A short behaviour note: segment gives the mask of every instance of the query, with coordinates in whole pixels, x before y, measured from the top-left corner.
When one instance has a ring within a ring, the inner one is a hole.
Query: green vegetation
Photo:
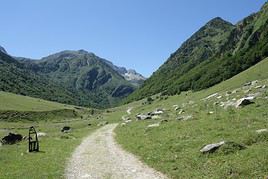
[[[91,53],[83,51],[64,51],[47,57],[40,60],[33,60],[22,58],[18,58],[16,59],[0,51],[0,90],[17,94],[39,98],[51,101],[56,101],[62,103],[89,107],[103,108],[116,105],[125,97],[134,91],[136,87],[129,82],[110,65],[105,60],[98,57]]]
[[[65,166],[68,159],[71,155],[77,145],[81,143],[82,138],[88,135],[98,127],[97,124],[107,118],[98,118],[99,111],[76,107],[29,97],[12,94],[13,93],[0,92],[0,139],[1,139],[10,132],[21,134],[24,136],[28,135],[29,126],[34,126],[38,132],[46,133],[46,136],[40,137],[40,152],[36,153],[28,153],[28,141],[25,140],[14,145],[6,145],[0,146],[0,161],[1,165],[0,170],[0,178],[10,179],[11,178],[63,178]],[[68,133],[62,133],[61,130],[63,126],[70,126],[72,130]]]
[[[50,81],[63,87],[72,93],[76,101],[72,103],[80,106],[88,106],[100,108],[110,107],[118,103],[121,99],[125,97],[134,91],[135,87],[131,83],[127,81],[105,60],[98,57],[92,53],[89,53],[83,50],[77,51],[65,51],[54,54],[44,58],[40,60],[29,60],[25,59],[20,61],[24,63],[25,67],[32,71],[41,76],[46,76]]]
[[[145,81],[144,85],[129,96],[128,101],[138,100],[164,91],[169,94],[172,95],[178,94],[183,91],[193,90],[195,91],[207,88],[228,79],[254,65],[263,59],[268,56],[268,34],[267,30],[268,20],[268,6],[266,2],[261,11],[246,18],[234,26],[227,22],[219,18],[214,19],[204,26],[180,47],[149,79]]]
[[[132,114],[128,116],[133,120],[133,122],[122,127],[121,126],[116,129],[116,137],[118,142],[127,150],[139,156],[144,162],[162,172],[173,178],[262,178],[268,176],[268,132],[258,133],[255,130],[264,129],[268,129],[267,120],[268,115],[267,110],[268,105],[266,97],[268,96],[267,88],[259,88],[258,86],[268,85],[268,59],[265,59],[256,65],[240,74],[211,88],[196,92],[184,92],[179,95],[162,98],[158,95],[152,96],[154,100],[151,104],[146,103],[147,98],[127,105],[133,107]],[[237,100],[251,94],[260,94],[254,101],[254,104],[240,108],[220,106],[221,102],[232,101],[233,97]],[[136,119],[135,115],[139,113],[145,114],[160,108],[165,110],[164,114],[157,119],[142,121],[134,121]],[[202,154],[199,150],[207,144],[215,143],[226,140],[226,144],[215,152],[210,154]],[[246,83],[255,80],[259,80],[255,86],[242,86]],[[161,123],[159,127],[152,128],[148,128],[149,124]],[[205,98],[215,93],[219,95],[205,100]],[[189,120],[182,120],[186,116],[190,116]],[[178,106],[179,110],[175,110],[174,105]],[[164,120],[168,120],[168,122],[160,122]]]
[[[16,132],[25,135],[27,135],[30,126],[35,126],[38,132],[44,132],[48,135],[40,138],[40,152],[36,153],[27,153],[28,145],[27,140],[14,145],[6,145],[0,147],[0,160],[1,164],[0,171],[0,178],[10,179],[15,178],[20,178],[24,179],[33,178],[39,179],[48,178],[63,178],[65,166],[69,157],[71,157],[71,153],[74,151],[75,147],[81,143],[82,138],[88,135],[97,128],[97,121],[91,120],[81,120],[63,121],[60,119],[55,118],[55,122],[41,122],[37,121],[33,122],[18,122],[14,123],[8,122],[0,122],[0,136],[2,137],[10,132]],[[70,126],[73,130],[69,133],[62,133],[60,129],[64,126]],[[88,126],[89,122],[93,125]]]
[[[74,109],[74,106],[66,105],[60,103],[52,102],[40,99],[25,96],[17,95],[12,93],[2,92],[0,90],[0,102],[1,100],[0,106],[0,110],[3,111],[11,110],[18,111],[48,111],[52,110],[69,109]]]

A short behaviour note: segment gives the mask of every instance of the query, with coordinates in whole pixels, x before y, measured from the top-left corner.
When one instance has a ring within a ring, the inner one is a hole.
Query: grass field
[[[9,110],[20,111],[48,111],[52,110],[69,109],[73,109],[73,106],[57,103],[35,98],[24,96],[14,94],[0,91],[0,110],[5,111]]]
[[[29,97],[21,96],[4,92],[0,92],[0,139],[9,133],[9,132],[21,134],[24,136],[28,135],[29,126],[34,126],[38,132],[44,132],[47,136],[38,138],[40,139],[40,152],[36,153],[28,153],[28,141],[23,141],[13,145],[4,145],[0,146],[0,178],[10,179],[17,178],[29,179],[30,178],[38,179],[51,178],[64,178],[64,169],[67,161],[71,154],[84,137],[88,135],[98,127],[97,124],[104,120],[100,119],[97,119],[98,112],[93,114],[91,109],[80,108]],[[62,133],[61,130],[63,126],[70,126],[73,130],[69,133]]]
[[[262,129],[268,129],[268,98],[267,100],[268,92],[267,88],[254,88],[258,86],[268,85],[268,58],[250,69],[224,82],[209,89],[198,92],[185,92],[178,96],[174,96],[162,99],[158,96],[153,97],[154,101],[150,104],[141,104],[147,100],[132,103],[128,105],[133,107],[132,114],[128,116],[134,121],[123,127],[116,128],[117,137],[117,141],[127,150],[139,156],[144,162],[162,172],[173,178],[263,178],[268,176],[268,133],[266,132],[259,134],[255,130]],[[229,107],[225,108],[215,104],[215,103],[237,100],[248,95],[255,95],[259,94],[254,101],[255,103],[245,107],[237,109],[233,107]],[[165,109],[164,113],[159,119],[143,121],[135,121],[135,115],[139,113],[145,113],[153,111],[158,108]],[[202,154],[199,150],[207,144],[216,143],[222,141],[230,142],[214,153],[208,154]],[[242,87],[247,82],[255,80],[259,80],[255,86],[249,87]],[[161,123],[159,127],[151,128],[147,125],[159,123],[163,118],[169,121]],[[178,105],[184,112],[179,115],[179,111],[175,111],[173,105]],[[214,93],[218,93],[217,97],[206,100],[203,99]],[[190,116],[190,120],[177,120],[177,117]],[[240,145],[246,148],[240,150]]]

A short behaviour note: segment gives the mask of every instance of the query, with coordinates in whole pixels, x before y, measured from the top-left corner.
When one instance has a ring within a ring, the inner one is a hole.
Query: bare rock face
[[[20,134],[9,133],[8,135],[3,138],[2,139],[2,144],[6,145],[5,144],[11,145],[21,141],[23,138],[24,137]]]

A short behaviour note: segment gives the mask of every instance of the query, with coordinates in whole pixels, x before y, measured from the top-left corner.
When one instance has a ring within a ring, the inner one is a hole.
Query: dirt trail
[[[72,156],[67,167],[65,176],[69,179],[91,178],[96,179],[159,179],[166,178],[164,175],[147,166],[141,162],[133,155],[125,151],[115,142],[114,135],[113,131],[118,124],[111,124],[103,127],[99,129],[95,132],[89,136],[77,147]]]

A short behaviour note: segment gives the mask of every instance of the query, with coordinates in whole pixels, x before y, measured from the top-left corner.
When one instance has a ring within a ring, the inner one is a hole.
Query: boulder
[[[156,123],[154,124],[148,125],[147,128],[153,128],[161,126],[160,125],[160,123]]]
[[[241,107],[254,103],[252,100],[254,100],[254,97],[244,97],[246,98],[242,98],[237,101],[235,107],[237,108]]]
[[[67,133],[71,131],[71,127],[67,126],[64,126],[61,130],[61,132]]]
[[[185,121],[190,119],[193,118],[192,115],[187,115],[189,116],[180,116],[176,118],[176,120],[180,120]]]
[[[147,115],[151,116],[160,115],[164,113],[164,110],[162,109],[156,109],[155,111],[151,112],[150,111]]]
[[[260,129],[255,131],[260,134],[261,133],[268,132],[268,129]]]
[[[177,111],[181,108],[178,106],[173,109],[176,111]]]
[[[47,134],[43,132],[38,132],[37,135],[37,137],[43,137],[47,136]]]
[[[21,141],[23,138],[24,137],[20,134],[9,133],[8,135],[3,138],[2,137],[2,141],[1,139],[3,145],[6,144],[11,145]]]
[[[146,120],[151,119],[153,118],[149,115],[141,114],[137,114],[139,115],[136,115],[137,120]]]
[[[125,127],[126,125],[126,123],[121,123],[121,127]]]
[[[225,141],[222,141],[218,143],[209,144],[203,147],[200,151],[200,152],[205,153],[211,153],[215,152],[218,148],[225,144]]]
[[[207,100],[214,97],[218,96],[218,93],[213,93],[215,94],[212,94],[205,98]]]
[[[177,113],[179,114],[183,114],[185,111],[183,109],[179,109],[181,110]]]
[[[126,123],[131,123],[133,121],[129,119],[130,120],[126,120],[125,123],[128,124]]]
[[[263,87],[264,86],[259,85],[255,87],[255,89],[259,89]]]
[[[152,119],[156,120],[162,118],[158,115],[154,115],[153,117],[152,115]]]
[[[164,119],[159,122],[161,123],[167,123],[169,121],[166,119]]]

